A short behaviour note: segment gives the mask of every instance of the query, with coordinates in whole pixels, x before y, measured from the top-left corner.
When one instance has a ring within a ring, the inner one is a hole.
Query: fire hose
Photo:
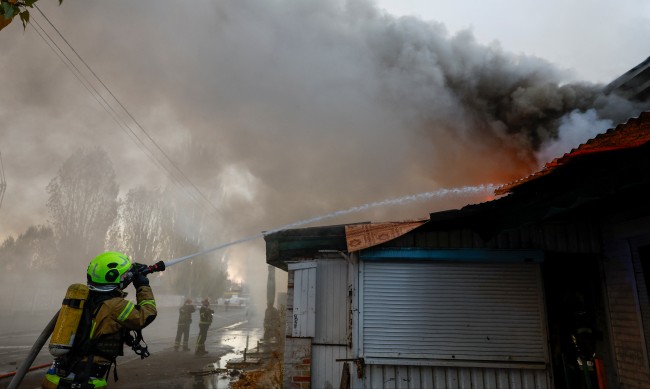
[[[57,311],[38,338],[32,347],[28,355],[14,375],[7,389],[13,389],[17,388],[30,368],[34,360],[53,331],[58,317],[59,312]]]
[[[28,371],[32,371],[41,369],[51,366],[50,362],[46,364],[43,364],[30,367],[28,370]],[[8,373],[0,374],[0,379],[12,377],[12,376],[16,375],[16,371]]]
[[[471,187],[466,187],[451,189],[441,189],[436,191],[406,196],[390,200],[379,201],[334,212],[329,214],[308,219],[289,224],[281,227],[224,244],[212,247],[205,250],[182,257],[166,261],[160,261],[153,265],[143,270],[144,274],[148,274],[153,272],[164,271],[166,268],[194,257],[231,246],[249,241],[264,236],[288,229],[353,213],[376,207],[400,204],[413,201],[429,199],[435,197],[442,197],[450,194],[461,195],[475,194],[486,192],[492,193],[496,187],[490,184]],[[53,331],[58,314],[58,311],[36,342],[27,358],[16,373],[9,386],[8,389],[16,388],[21,381],[43,346]]]
[[[139,264],[135,264],[133,271],[137,271],[145,275],[156,272],[160,272],[171,266],[191,258],[234,245],[255,239],[259,237],[291,227],[313,221],[318,219],[311,219],[309,220],[297,223],[263,233],[251,236],[231,242],[213,247],[185,256],[166,261],[160,261],[150,266]],[[48,324],[32,347],[30,352],[17,371],[6,375],[6,377],[14,375],[7,389],[15,389],[22,381],[27,372],[36,369],[30,367],[52,333],[56,324],[59,313],[58,311]],[[41,367],[50,366],[48,364]]]
[[[52,333],[59,315],[59,311],[56,313],[44,329],[30,350],[26,358],[15,373],[9,373],[6,377],[13,375],[13,377],[7,388],[8,389],[16,389],[20,383],[21,383],[28,371],[34,370],[31,366]],[[137,269],[141,272],[140,273],[145,275],[156,272],[164,271],[166,267],[164,261],[160,261],[155,264],[150,266],[143,266]],[[49,364],[43,366],[41,367],[49,366]]]

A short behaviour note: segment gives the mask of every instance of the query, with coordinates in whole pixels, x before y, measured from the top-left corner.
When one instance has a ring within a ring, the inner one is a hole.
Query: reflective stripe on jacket
[[[109,299],[102,302],[92,322],[90,340],[102,338],[108,341],[110,338],[121,339],[121,333],[125,330],[140,330],[144,328],[154,320],[157,314],[156,304],[154,298],[153,292],[149,286],[140,286],[136,292],[136,304],[127,300],[123,297],[117,296]],[[95,360],[97,363],[98,359],[96,356]]]
[[[103,335],[116,333],[125,328],[131,330],[140,330],[144,328],[155,319],[157,312],[153,292],[149,286],[142,286],[137,289],[136,296],[136,304],[121,297],[114,297],[103,302],[93,321],[93,328],[91,334],[91,339],[99,337]]]

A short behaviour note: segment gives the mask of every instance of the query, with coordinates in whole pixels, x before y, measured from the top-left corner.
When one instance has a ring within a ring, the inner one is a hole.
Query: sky
[[[618,2],[599,0],[548,1],[543,3],[530,0],[514,1],[502,0],[467,0],[456,2],[437,0],[379,0],[378,6],[397,16],[413,16],[432,21],[442,22],[451,33],[467,29],[472,31],[478,41],[484,44],[495,42],[511,52],[538,56],[573,73],[577,79],[593,82],[608,83],[650,56],[650,45],[642,37],[647,35],[650,16],[650,4],[642,0],[625,0]]]
[[[47,223],[46,187],[66,159],[80,149],[99,146],[107,150],[115,168],[122,194],[134,187],[177,187],[199,199],[195,205],[216,219],[210,240],[216,246],[299,221],[374,202],[443,189],[505,184],[527,175],[591,137],[649,107],[601,92],[604,85],[650,56],[650,7],[644,0],[544,2],[525,1],[414,1],[317,0],[306,2],[283,0],[193,1],[191,8],[170,0],[65,0],[37,2],[47,19],[32,9],[33,25],[24,30],[17,20],[0,32],[0,71],[5,75],[0,90],[0,149],[8,188],[0,212],[0,239],[22,233],[28,226]],[[324,220],[319,225],[364,221],[388,221],[427,217],[429,213],[489,200],[490,193],[467,196],[435,197]],[[260,237],[218,255],[229,260],[232,277],[249,280],[260,274],[265,278],[264,242]],[[184,178],[172,180],[153,160],[181,168]]]

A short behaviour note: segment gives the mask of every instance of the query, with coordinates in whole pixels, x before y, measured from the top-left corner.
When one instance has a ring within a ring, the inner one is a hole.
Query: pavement
[[[198,333],[198,323],[193,323],[190,334],[190,352],[174,351],[173,346],[178,315],[176,307],[160,309],[157,319],[142,332],[151,354],[148,358],[142,359],[125,346],[124,356],[119,357],[117,366],[118,380],[114,382],[112,371],[109,380],[109,388],[133,389],[138,388],[201,389],[226,389],[240,377],[240,369],[225,369],[228,361],[242,361],[245,352],[254,353],[262,336],[262,318],[255,314],[242,309],[216,310],[213,324],[209,330],[206,345],[207,355],[194,356],[194,342]],[[20,364],[29,350],[28,343],[35,341],[39,333],[23,327],[12,327],[6,322],[0,322],[3,329],[9,327],[9,332],[4,332],[0,340],[7,345],[0,361],[0,373],[15,370]],[[19,388],[38,388],[45,372],[44,368],[27,373]],[[52,362],[46,345],[32,366]],[[6,388],[11,379],[0,379],[0,388]],[[44,314],[42,318],[45,324],[50,320]],[[13,354],[8,353],[13,350]]]

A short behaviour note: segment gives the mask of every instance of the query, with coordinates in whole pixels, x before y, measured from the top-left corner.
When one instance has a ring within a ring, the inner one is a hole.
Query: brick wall
[[[312,338],[297,338],[291,337],[292,330],[291,329],[293,306],[293,287],[294,271],[289,271],[288,278],[288,283],[286,311],[287,316],[286,335],[284,353],[284,388],[293,389],[311,389],[311,348]]]
[[[284,369],[284,388],[303,389],[310,389],[311,375],[311,338],[288,338],[285,340]]]

